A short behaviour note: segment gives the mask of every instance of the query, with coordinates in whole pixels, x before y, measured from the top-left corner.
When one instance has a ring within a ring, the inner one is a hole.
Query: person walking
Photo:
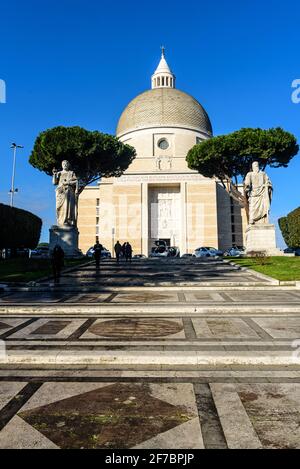
[[[128,241],[125,245],[125,255],[126,261],[127,263],[129,261],[131,264],[132,260],[132,252],[133,252],[131,244]]]
[[[122,251],[122,247],[119,241],[118,240],[114,247],[114,249],[116,257],[117,263],[119,263],[120,257],[120,255]]]
[[[55,283],[59,283],[61,274],[61,271],[64,264],[64,254],[65,256],[63,249],[57,244],[54,248],[51,255],[52,267],[53,272],[54,280]]]
[[[94,256],[96,263],[96,269],[98,269],[100,268],[101,252],[103,251],[103,247],[102,244],[99,243],[99,239],[97,237],[96,242],[96,244],[94,246]]]

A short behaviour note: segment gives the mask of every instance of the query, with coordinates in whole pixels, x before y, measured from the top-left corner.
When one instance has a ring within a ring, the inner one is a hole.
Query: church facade
[[[176,78],[167,64],[163,51],[159,65],[153,76],[151,89],[139,95],[129,103],[119,119],[116,135],[121,141],[134,147],[137,154],[136,158],[121,178],[103,179],[97,187],[87,187],[80,196],[79,205],[78,226],[80,234],[79,246],[84,254],[94,244],[96,235],[105,247],[112,252],[114,244],[118,239],[121,243],[128,241],[132,244],[134,253],[148,256],[156,240],[163,239],[168,245],[179,247],[181,254],[192,253],[197,247],[208,246],[225,250],[233,245],[243,246],[246,223],[245,215],[236,202],[230,197],[218,180],[206,178],[196,172],[189,169],[186,162],[186,154],[196,144],[213,136],[211,123],[207,113],[198,101],[190,95],[176,89]]]

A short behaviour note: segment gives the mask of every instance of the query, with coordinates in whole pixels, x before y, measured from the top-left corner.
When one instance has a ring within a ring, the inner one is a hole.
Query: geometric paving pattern
[[[88,332],[99,336],[111,338],[129,338],[133,339],[138,338],[152,338],[169,336],[180,332],[184,329],[182,323],[168,320],[163,320],[158,318],[154,319],[135,319],[123,318],[125,319],[97,322],[89,328]]]
[[[54,291],[45,297],[43,292],[18,292],[3,296],[0,295],[0,305],[27,305],[36,304],[55,305],[60,306],[64,304],[68,305],[95,304],[105,304],[109,303],[118,305],[125,304],[147,304],[151,305],[160,304],[172,304],[182,303],[199,305],[210,304],[215,304],[220,305],[230,304],[269,305],[267,304],[295,305],[300,304],[300,293],[298,290],[292,291],[279,290],[270,292],[262,289],[256,290],[252,287],[248,288],[248,292],[228,290],[223,291],[217,288],[212,291],[206,291],[196,290],[192,292],[185,291],[183,286],[179,292],[147,291],[142,288],[140,292],[136,287],[133,291],[127,292],[118,292],[96,293],[91,291],[90,293],[82,293],[74,291],[69,292],[63,291],[59,294]]]
[[[20,417],[62,449],[93,449],[130,448],[186,422],[193,418],[184,406],[176,406],[151,396],[149,385],[121,384],[113,384],[82,394],[78,395],[37,408],[19,413]]]
[[[0,410],[0,448],[32,448],[113,449],[146,448],[150,449],[185,448],[195,449],[199,448],[264,449],[300,449],[300,383],[260,383],[258,378],[252,378],[252,382],[236,383],[232,381],[201,384],[176,383],[181,373],[177,372],[177,378],[165,383],[163,377],[159,384],[137,382],[134,378],[129,382],[122,382],[122,377],[118,382],[88,383],[71,383],[66,376],[64,383],[45,383],[31,395],[21,409],[18,409],[18,396],[22,395],[22,388],[27,383],[7,382],[0,382],[0,396],[5,393],[10,401],[6,400]],[[6,421],[2,429],[3,417]]]
[[[98,273],[92,264],[64,274],[60,286],[49,289],[49,281],[41,282],[40,291],[22,291],[0,295],[0,336],[9,354],[32,359],[35,355],[63,358],[58,365],[55,359],[50,366],[35,364],[0,365],[0,448],[97,448],[101,449],[138,448],[155,449],[238,448],[300,448],[300,358],[291,365],[250,365],[246,361],[253,357],[289,357],[296,351],[293,344],[300,339],[300,291],[295,288],[278,288],[248,272],[240,271],[218,261],[169,260],[135,261],[130,265],[117,266],[114,260],[102,263]],[[90,357],[102,358],[110,353],[114,360],[124,356],[137,356],[137,362],[129,366],[125,364],[76,365],[76,359],[86,353]],[[205,357],[226,357],[229,352],[238,361],[226,366],[206,365]],[[175,365],[177,356],[197,357],[196,364],[187,360],[185,365]],[[151,360],[161,356],[170,357],[170,362],[163,365]],[[63,365],[66,354],[75,359],[74,364]]]
[[[55,447],[63,449],[102,449],[142,447],[146,442],[149,447],[161,447],[165,438],[171,439],[178,447],[187,448],[201,448],[203,445],[192,384],[169,385],[163,384],[159,385],[143,383],[110,383],[94,385],[90,385],[93,389],[87,392],[78,392],[80,388],[84,391],[84,385],[52,384],[48,383],[42,386],[25,405],[0,432],[0,448],[8,448],[18,444],[27,434],[27,443],[23,442],[24,447]],[[67,397],[59,400],[59,395],[65,393]]]
[[[151,340],[155,348],[155,340],[159,344],[162,340],[167,344],[176,346],[178,342],[184,340],[187,351],[190,343],[194,346],[209,342],[213,343],[217,346],[221,341],[229,344],[234,343],[247,346],[253,343],[264,345],[266,342],[270,348],[273,344],[275,348],[285,344],[290,348],[293,341],[300,338],[300,317],[289,317],[277,314],[275,318],[269,314],[261,314],[257,317],[245,314],[238,317],[224,316],[220,313],[208,315],[179,317],[174,314],[170,318],[154,317],[141,317],[137,314],[133,317],[99,319],[87,316],[81,318],[69,316],[67,320],[50,318],[27,317],[26,319],[0,318],[0,323],[3,327],[0,337],[5,339],[8,349],[12,341],[15,345],[20,342],[20,348],[24,347],[27,342],[31,343],[50,340],[49,344],[65,341],[84,345],[87,340],[100,344],[108,339],[113,344],[125,344],[135,340]]]

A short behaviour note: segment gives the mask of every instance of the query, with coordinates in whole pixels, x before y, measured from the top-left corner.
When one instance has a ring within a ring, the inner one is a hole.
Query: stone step
[[[249,303],[246,305],[242,303],[212,304],[205,304],[199,305],[191,303],[157,304],[118,304],[106,303],[92,304],[88,303],[72,304],[49,303],[37,304],[24,303],[21,305],[0,305],[0,315],[5,316],[24,316],[41,317],[45,316],[62,317],[74,316],[85,317],[130,317],[140,316],[163,317],[190,317],[206,315],[236,316],[241,315],[251,316],[264,315],[299,316],[300,312],[300,303],[293,303],[271,304],[267,301],[264,303]]]
[[[285,281],[282,285],[279,281],[269,282],[249,282],[245,281],[241,282],[234,281],[218,282],[220,281],[210,282],[203,281],[195,282],[180,282],[176,283],[172,282],[143,282],[139,285],[136,281],[130,285],[130,282],[126,282],[126,287],[124,287],[124,282],[119,283],[115,282],[108,283],[104,281],[99,283],[98,285],[94,282],[88,283],[81,280],[80,284],[76,285],[76,282],[66,284],[62,283],[58,287],[51,284],[36,286],[7,287],[3,292],[30,292],[34,293],[41,292],[55,292],[59,293],[64,292],[72,292],[77,293],[79,292],[98,293],[110,291],[130,291],[138,289],[141,290],[154,290],[158,291],[168,289],[168,290],[179,291],[195,289],[216,290],[216,289],[223,290],[237,290],[241,289],[250,290],[256,289],[275,288],[294,289],[300,287],[294,282],[286,283]]]
[[[230,351],[191,351],[187,352],[181,351],[173,351],[169,352],[157,351],[100,351],[74,350],[70,351],[55,349],[53,350],[7,350],[6,356],[0,355],[0,365],[7,365],[108,365],[116,367],[121,365],[124,366],[146,366],[150,365],[161,366],[217,366],[221,367],[234,366],[295,366],[299,365],[299,357],[292,350],[260,351],[240,351],[236,352]]]

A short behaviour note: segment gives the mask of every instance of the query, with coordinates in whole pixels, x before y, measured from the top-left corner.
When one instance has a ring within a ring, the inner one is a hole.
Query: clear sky
[[[0,79],[5,80],[7,89],[7,103],[0,105],[0,201],[8,204],[12,162],[11,143],[15,142],[26,147],[18,153],[16,186],[20,189],[16,199],[16,206],[28,209],[41,216],[44,222],[43,240],[47,240],[49,226],[55,222],[54,193],[50,178],[29,165],[28,160],[35,138],[40,131],[58,125],[79,125],[92,130],[114,133],[119,116],[127,103],[139,93],[150,88],[150,78],[159,61],[161,44],[165,44],[167,59],[177,78],[177,87],[195,96],[208,111],[216,135],[226,133],[248,126],[265,128],[280,126],[294,133],[300,141],[300,106],[292,103],[292,81],[300,78],[299,33],[300,3],[289,0],[216,0],[212,2],[197,0],[124,1],[78,0],[1,0],[0,5]],[[268,170],[275,187],[272,215],[273,221],[300,205],[299,191],[300,159],[296,157],[287,169]]]

